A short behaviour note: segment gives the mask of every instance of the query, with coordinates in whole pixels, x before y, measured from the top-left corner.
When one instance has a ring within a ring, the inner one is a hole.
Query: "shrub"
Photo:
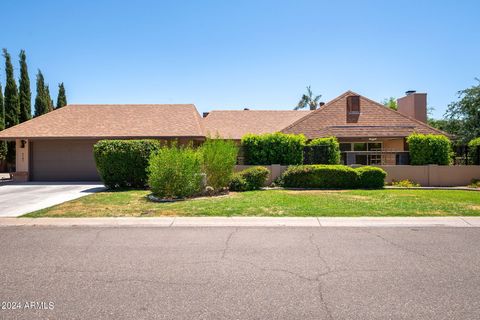
[[[480,179],[472,179],[471,182],[470,187],[475,188],[480,188]]]
[[[370,188],[382,188],[384,185],[384,180],[386,176],[386,172],[380,168],[372,167],[362,167],[354,169],[350,167],[342,165],[301,165],[299,166],[291,166],[282,175],[280,181],[284,187],[301,188],[343,189]]]
[[[298,135],[278,133],[274,133],[272,134],[264,134],[260,135],[248,134],[243,137],[241,142],[245,157],[245,163],[253,165],[262,165],[279,164],[284,165],[301,164],[303,161],[303,149],[306,140],[303,135]]]
[[[151,156],[148,170],[149,174],[148,182],[154,195],[166,199],[172,199],[189,197],[201,191],[202,174],[201,173],[201,156],[199,152],[189,147],[179,147],[175,144],[170,147],[164,147]]]
[[[207,179],[207,185],[212,187],[215,190],[219,190],[228,186],[232,176],[237,159],[238,148],[233,141],[220,139],[209,139],[201,146],[200,150],[202,157],[202,166]]]
[[[230,183],[230,190],[235,191],[244,191],[257,190],[264,186],[266,182],[267,178],[269,174],[269,170],[264,167],[259,166],[255,166],[234,174],[232,179]]]
[[[480,137],[470,141],[468,144],[468,150],[469,164],[480,165]]]
[[[98,172],[106,187],[111,189],[128,187],[141,188],[145,187],[147,183],[147,173],[148,161],[151,153],[157,151],[160,147],[160,143],[155,140],[101,140],[94,145],[94,156]]]
[[[290,166],[282,175],[283,186],[297,188],[315,188],[338,189],[348,189],[357,188],[359,185],[359,174],[352,168],[341,165],[300,165],[298,166]]]
[[[406,179],[398,181],[393,180],[391,184],[393,186],[398,187],[409,188],[416,187],[420,187],[420,184],[417,183],[413,181]]]
[[[238,173],[234,173],[232,176],[229,186],[229,190],[232,191],[247,191],[247,183],[245,179],[241,173],[240,172]]]
[[[355,169],[355,170],[359,176],[359,188],[373,189],[384,188],[386,173],[382,168],[365,166],[361,167]]]
[[[340,164],[340,149],[339,144],[337,138],[333,137],[327,137],[325,138],[318,138],[311,141],[308,144],[304,149],[304,164]]]
[[[409,146],[410,156],[410,161],[412,165],[426,165],[430,164],[445,165],[449,165],[452,157],[452,149],[450,140],[446,137],[442,135],[434,135],[412,134],[406,138]]]

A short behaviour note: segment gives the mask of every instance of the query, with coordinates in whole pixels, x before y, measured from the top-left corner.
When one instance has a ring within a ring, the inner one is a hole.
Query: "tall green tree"
[[[11,57],[7,50],[3,48],[3,55],[5,59],[6,82],[4,94],[5,120],[5,127],[8,128],[13,126],[19,123],[20,106],[19,101],[19,95],[16,82],[14,76],[13,66],[11,62]]]
[[[59,87],[57,99],[57,103],[56,108],[60,108],[63,107],[68,104],[67,103],[66,92],[64,87],[64,83],[63,82],[59,84]]]
[[[466,89],[459,91],[458,94],[459,100],[450,104],[449,105],[445,114],[447,119],[459,121],[461,124],[458,129],[459,138],[464,144],[471,140],[480,136],[480,79],[476,78],[478,84]]]
[[[4,107],[4,102],[1,83],[0,86],[0,131],[4,130],[5,129],[4,116],[5,112]],[[0,141],[0,161],[5,160],[7,156],[7,145],[5,141]]]
[[[296,107],[293,109],[297,110],[309,107],[310,110],[316,110],[319,105],[319,101],[321,97],[321,95],[317,95],[315,96],[312,91],[310,86],[307,86],[307,93],[302,95],[302,96]]]
[[[52,98],[51,97],[48,84],[47,86],[46,84],[45,96],[46,94],[46,101],[48,101],[48,105],[47,112],[53,111],[54,107],[54,103]]]
[[[4,117],[5,121],[5,128],[9,128],[18,124],[19,122],[20,109],[18,88],[14,77],[14,73],[13,66],[11,61],[11,57],[7,50],[4,47],[3,51],[3,55],[5,59],[6,83],[4,93],[4,105],[5,113]],[[7,162],[12,165],[15,163],[15,142],[7,142]]]
[[[393,110],[397,110],[397,108],[398,108],[396,99],[394,97],[390,97],[383,100],[382,102],[384,106],[389,108]]]
[[[47,113],[53,110],[52,101],[50,97],[48,86],[45,85],[44,77],[41,71],[42,70],[38,70],[36,81],[36,94],[35,103],[34,108],[35,106],[35,111],[34,116],[36,117]]]
[[[20,69],[19,92],[19,99],[20,107],[19,122],[21,123],[30,119],[31,119],[31,95],[30,82],[26,60],[25,50],[21,50],[19,55],[20,59]]]

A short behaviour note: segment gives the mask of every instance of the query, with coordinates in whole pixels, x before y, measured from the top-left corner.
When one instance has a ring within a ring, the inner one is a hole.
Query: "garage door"
[[[35,181],[100,181],[96,168],[93,155],[93,146],[96,141],[86,140],[46,140],[44,141],[32,141],[30,145],[30,165],[31,179]]]

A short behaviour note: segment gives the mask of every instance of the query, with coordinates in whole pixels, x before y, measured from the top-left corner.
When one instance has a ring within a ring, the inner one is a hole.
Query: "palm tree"
[[[307,86],[307,94],[303,94],[300,100],[294,110],[297,110],[305,108],[308,106],[311,110],[316,110],[319,104],[319,101],[322,95],[320,95],[314,96],[310,86]]]

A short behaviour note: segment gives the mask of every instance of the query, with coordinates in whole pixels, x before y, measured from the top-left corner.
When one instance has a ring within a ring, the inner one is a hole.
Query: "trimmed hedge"
[[[246,164],[257,165],[269,165],[273,164],[290,165],[301,164],[303,161],[303,147],[305,146],[306,138],[302,135],[298,135],[278,133],[274,133],[272,134],[262,134],[260,135],[248,134],[243,137],[241,141]]]
[[[230,191],[244,191],[257,190],[264,186],[266,182],[267,178],[269,174],[269,170],[264,167],[260,166],[255,166],[236,173],[234,174],[230,183]]]
[[[311,188],[334,189],[378,188],[382,188],[384,184],[384,179],[386,175],[385,171],[379,168],[373,167],[361,167],[356,169],[342,165],[301,165],[299,166],[291,166],[284,172],[280,180],[284,187],[297,188]]]
[[[426,135],[420,134],[412,134],[407,137],[407,142],[409,146],[410,158],[410,165],[426,165],[431,164],[444,165],[448,165],[451,163],[452,153],[451,141],[446,136],[440,135],[434,135],[430,134]]]
[[[376,167],[372,167],[367,166],[361,167],[355,169],[355,170],[359,176],[359,187],[367,189],[374,189],[383,188],[385,183],[386,173],[383,169]]]
[[[202,178],[201,165],[202,161],[200,152],[189,147],[177,147],[177,144],[170,147],[164,147],[151,156],[148,169],[149,175],[148,183],[154,195],[166,199],[179,199],[192,196],[200,192],[202,187]]]
[[[324,138],[319,138],[311,140],[308,144],[304,149],[304,164],[340,164],[340,148],[339,143],[336,137],[326,137]]]
[[[160,149],[160,145],[159,141],[153,140],[101,140],[94,145],[94,156],[98,172],[106,187],[112,189],[129,187],[138,188],[145,188],[147,184],[147,170],[149,158],[152,153]]]
[[[480,165],[480,137],[470,141],[468,144],[468,150],[469,164]]]
[[[322,188],[345,189],[350,189],[358,187],[358,175],[354,169],[343,165],[301,165],[299,166],[291,166],[282,174],[282,182],[284,187],[301,188]]]

